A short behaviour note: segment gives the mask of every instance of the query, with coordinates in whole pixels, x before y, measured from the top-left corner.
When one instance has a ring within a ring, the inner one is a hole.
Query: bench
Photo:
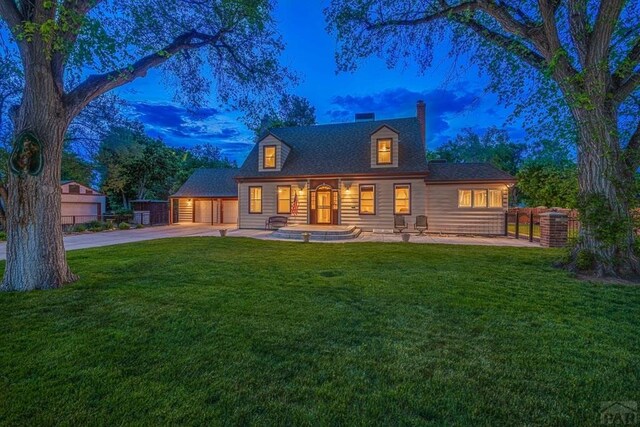
[[[287,217],[283,216],[270,216],[265,222],[265,229],[269,230],[270,229],[278,229],[287,225],[288,219]]]

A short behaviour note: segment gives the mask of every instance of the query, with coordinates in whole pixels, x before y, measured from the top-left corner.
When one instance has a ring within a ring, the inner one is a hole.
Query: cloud
[[[374,112],[377,119],[404,117],[412,117],[416,115],[416,102],[421,99],[426,103],[427,139],[432,149],[453,138],[465,128],[470,127],[480,131],[487,128],[487,123],[500,125],[500,121],[505,122],[509,111],[497,111],[495,103],[488,99],[481,89],[457,86],[451,89],[438,89],[422,91],[415,91],[400,87],[366,95],[342,95],[332,98],[329,109],[324,113],[327,120],[333,122],[352,121],[356,112]],[[517,129],[511,127],[509,130],[520,136],[521,132]]]
[[[132,100],[129,104],[131,116],[143,123],[146,131],[150,136],[160,138],[170,145],[190,147],[201,144],[209,143],[220,147],[223,153],[232,159],[241,161],[253,145],[253,135],[238,118],[238,113],[226,113],[214,108],[203,108],[192,111],[175,104],[165,103],[159,104],[142,101],[136,102]]]

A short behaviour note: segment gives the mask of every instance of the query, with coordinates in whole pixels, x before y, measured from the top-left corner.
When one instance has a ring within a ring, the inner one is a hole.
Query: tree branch
[[[79,35],[81,29],[84,23],[84,17],[94,8],[100,4],[103,0],[64,0],[60,9],[58,20],[58,28],[67,28],[67,30],[57,34],[57,37],[63,42],[63,46],[62,50],[55,51],[52,58],[52,67],[53,75],[57,85],[61,88],[63,87],[64,65]]]
[[[588,44],[590,35],[588,27],[587,6],[587,0],[568,0],[570,34],[578,53],[578,58],[583,69],[587,67]]]
[[[600,6],[594,28],[590,38],[590,48],[587,57],[587,63],[593,66],[595,66],[608,59],[612,39],[615,28],[626,2],[625,0],[602,0]]]
[[[635,172],[640,166],[640,121],[634,133],[630,139],[625,151],[626,154],[627,164],[631,171]]]
[[[23,18],[14,0],[0,0],[0,16],[8,25],[13,34],[14,28],[18,26],[23,22]]]
[[[64,100],[70,114],[73,118],[93,99],[109,91],[146,75],[149,70],[162,64],[178,52],[190,50],[214,44],[220,40],[228,29],[223,29],[214,35],[203,34],[193,30],[177,37],[162,50],[142,58],[129,67],[116,70],[103,74],[90,76],[82,83],[77,86],[69,93],[65,95]]]
[[[640,87],[640,71],[630,75],[625,81],[621,81],[616,87],[613,93],[613,98],[616,103],[620,103],[627,99],[634,91]]]
[[[544,58],[524,45],[520,42],[502,35],[487,28],[481,24],[474,20],[466,20],[461,22],[486,40],[516,55],[535,68],[543,71],[547,68],[547,64]]]

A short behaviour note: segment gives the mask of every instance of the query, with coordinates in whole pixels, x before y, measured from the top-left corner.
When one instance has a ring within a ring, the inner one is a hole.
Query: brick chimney
[[[417,109],[417,117],[420,127],[422,139],[423,143],[426,144],[426,106],[423,100],[419,100],[416,107]],[[425,148],[426,150],[426,145]]]

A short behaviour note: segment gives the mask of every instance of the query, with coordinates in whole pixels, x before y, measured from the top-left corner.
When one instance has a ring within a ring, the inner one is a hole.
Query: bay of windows
[[[503,190],[488,190],[484,189],[464,190],[460,189],[458,192],[458,208],[503,208]]]

